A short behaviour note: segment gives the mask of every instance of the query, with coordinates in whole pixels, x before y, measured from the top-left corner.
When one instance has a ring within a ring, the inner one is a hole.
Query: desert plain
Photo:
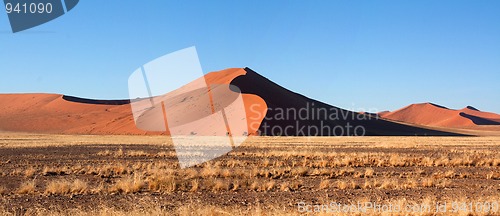
[[[500,137],[408,137],[250,137],[239,147],[219,158],[188,168],[180,170],[174,146],[167,136],[99,135],[52,135],[21,133],[1,133],[0,141],[0,215],[304,215],[498,215],[500,198]]]

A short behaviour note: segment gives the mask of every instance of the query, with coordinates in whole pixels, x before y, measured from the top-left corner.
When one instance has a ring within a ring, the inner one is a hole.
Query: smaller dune
[[[382,112],[378,114],[383,118],[395,121],[428,126],[459,128],[469,128],[482,125],[500,125],[500,115],[493,113],[483,112],[471,106],[468,106],[459,110],[450,109],[446,107],[431,103],[421,103],[417,104],[413,104],[392,112]]]
[[[477,109],[471,106],[467,106],[467,107],[460,110],[461,112],[466,114],[469,115],[485,119],[495,122],[499,122],[500,124],[500,115],[495,113],[488,112],[484,112]]]

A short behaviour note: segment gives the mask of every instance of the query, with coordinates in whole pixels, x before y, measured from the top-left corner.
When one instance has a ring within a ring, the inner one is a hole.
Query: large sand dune
[[[204,78],[209,86],[224,84],[236,85],[241,90],[245,107],[248,130],[250,134],[303,136],[317,135],[321,136],[372,135],[461,135],[456,133],[442,131],[431,128],[396,122],[390,119],[396,119],[406,122],[433,124],[414,120],[405,110],[384,114],[385,119],[381,119],[376,115],[368,115],[349,111],[314,100],[286,89],[260,75],[248,68],[233,68],[207,74]],[[139,130],[135,124],[129,100],[93,100],[55,94],[0,94],[0,130],[43,133],[80,134],[165,134],[169,132],[151,132]],[[477,109],[462,110],[459,115],[452,119],[445,119],[443,124],[466,124],[470,121],[481,121],[486,120],[496,122],[498,115],[490,113],[478,113]],[[187,111],[175,113],[178,120],[194,118],[192,113],[185,103],[178,102],[172,105],[174,110]],[[431,105],[424,105],[429,112],[424,114],[426,119],[432,119],[452,111],[440,108],[435,108]],[[187,95],[188,98],[201,96],[199,95]],[[481,118],[472,120],[468,115]],[[404,118],[395,118],[400,116],[407,116]]]

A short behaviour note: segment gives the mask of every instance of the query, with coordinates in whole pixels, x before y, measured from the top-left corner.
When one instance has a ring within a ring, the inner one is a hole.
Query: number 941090
[[[11,13],[23,13],[27,14],[28,13],[34,14],[39,13],[39,14],[46,13],[51,13],[53,8],[51,3],[26,3],[22,4],[18,3],[17,4],[7,3],[6,5],[5,3],[6,12],[10,14]]]

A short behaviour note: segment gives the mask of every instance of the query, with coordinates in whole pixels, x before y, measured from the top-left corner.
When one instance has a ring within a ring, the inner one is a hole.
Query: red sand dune
[[[287,135],[292,136],[342,136],[365,135],[396,135],[401,136],[412,135],[428,135],[439,136],[462,135],[461,133],[445,131],[381,119],[377,115],[356,113],[323,103],[291,91],[267,79],[249,68],[234,68],[205,74],[205,81],[211,87],[209,92],[216,93],[227,91],[228,84],[236,86],[241,90],[243,98],[249,134],[256,134],[258,130],[261,134],[275,136]],[[132,114],[131,106],[129,100],[92,100],[53,94],[0,94],[0,130],[45,133],[80,134],[162,134],[162,132],[148,132],[137,129]],[[179,89],[179,93],[186,93],[158,96],[173,99],[167,108],[179,111],[187,110],[173,117],[175,123],[199,118],[204,113],[197,113],[195,109],[202,109],[203,104],[192,104],[205,94],[198,91],[183,91]],[[307,111],[311,108],[324,110],[324,116],[329,119],[309,118],[305,119],[279,118],[280,110]],[[152,118],[156,121],[162,121],[153,115],[155,108],[144,111],[140,118]],[[221,106],[229,101],[232,94],[221,94],[223,100],[216,106]],[[464,124],[468,122],[458,117],[453,122]],[[412,121],[408,113],[403,120]],[[185,101],[186,97],[193,106],[189,107]],[[462,115],[470,115],[475,111],[468,111]],[[432,112],[428,118],[433,119],[436,114]],[[191,83],[180,88],[188,88]],[[275,128],[285,130],[276,132]],[[360,131],[365,132],[361,134],[354,133]],[[200,78],[192,82],[199,82]]]
[[[389,111],[384,111],[377,113],[379,116],[389,113],[391,112]]]
[[[486,119],[498,122],[500,122],[500,115],[495,113],[481,111],[473,107],[469,106],[468,106],[464,108],[460,110],[460,111],[469,115],[470,115]]]
[[[0,131],[7,131],[68,134],[165,134],[165,132],[148,132],[137,129],[132,115],[131,108],[128,100],[116,100],[112,101],[98,100],[91,100],[55,94],[0,94]],[[238,68],[233,68],[217,72],[213,72],[205,75],[207,84],[228,84],[236,77],[246,74],[245,70]],[[243,94],[243,100],[245,104],[260,104],[262,108],[261,110],[261,116],[247,116],[247,122],[249,126],[261,121],[264,116],[267,107],[264,101],[259,97],[255,95]],[[250,135],[258,129],[254,125],[253,130],[249,130]],[[255,112],[246,111],[250,115],[255,115]],[[179,109],[188,109],[185,107],[179,107]]]
[[[401,122],[403,122],[420,125],[444,127],[461,128],[469,128],[481,125],[500,125],[500,115],[492,113],[484,112],[478,110],[470,106],[459,110],[455,110],[434,104],[430,103],[422,103],[418,104],[413,104],[392,112],[378,113],[383,118]]]

